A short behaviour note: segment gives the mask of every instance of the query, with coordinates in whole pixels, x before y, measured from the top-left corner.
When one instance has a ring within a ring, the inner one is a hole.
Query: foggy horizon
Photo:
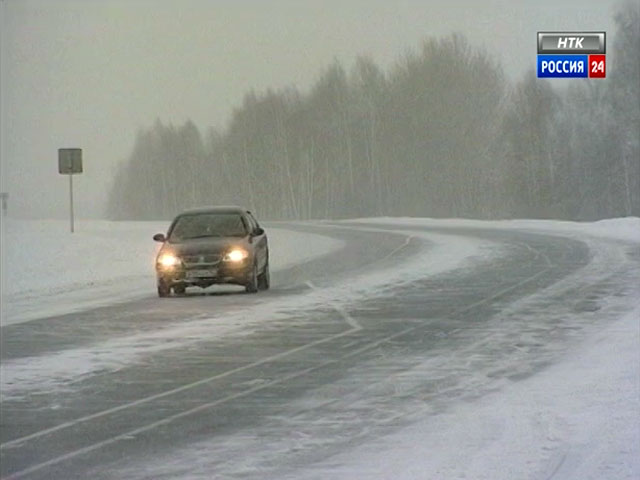
[[[245,93],[293,86],[306,93],[322,72],[336,59],[348,71],[358,56],[369,56],[386,74],[407,51],[416,51],[424,39],[456,32],[465,35],[472,46],[486,48],[491,58],[499,62],[512,83],[535,66],[535,32],[542,30],[605,30],[610,43],[613,34],[612,11],[617,2],[595,2],[587,8],[583,2],[532,2],[512,3],[493,0],[480,7],[474,2],[375,2],[249,2],[129,2],[10,1],[2,1],[2,191],[9,193],[9,216],[35,218],[65,218],[68,214],[68,178],[57,173],[57,148],[80,147],[84,154],[84,173],[74,178],[75,211],[78,218],[100,218],[105,216],[106,200],[117,168],[132,152],[137,131],[151,127],[157,121],[178,126],[190,119],[203,133],[211,126],[224,132],[235,108],[241,107]]]

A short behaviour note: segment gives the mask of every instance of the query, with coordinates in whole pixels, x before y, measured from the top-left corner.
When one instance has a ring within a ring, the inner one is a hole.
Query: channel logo
[[[537,78],[606,78],[606,32],[537,32]]]

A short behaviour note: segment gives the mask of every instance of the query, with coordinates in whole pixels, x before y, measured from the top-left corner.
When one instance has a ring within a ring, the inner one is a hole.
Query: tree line
[[[336,61],[325,69],[307,93],[292,88],[248,93],[223,132],[210,129],[203,133],[190,121],[178,127],[160,122],[138,133],[132,153],[116,174],[108,202],[108,216],[113,219],[166,219],[191,206],[219,204],[242,204],[268,219],[309,219],[391,215],[438,217],[498,218],[528,217],[584,220],[640,214],[640,6],[632,1],[620,6],[615,15],[617,29],[607,55],[607,79],[550,81],[537,78],[533,70],[511,85],[497,62],[484,50],[472,47],[462,35],[426,39],[417,51],[403,55],[387,73],[366,57],[358,58],[349,70]]]

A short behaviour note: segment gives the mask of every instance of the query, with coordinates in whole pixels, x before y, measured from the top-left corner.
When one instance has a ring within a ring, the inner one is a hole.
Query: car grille
[[[185,266],[190,266],[213,265],[218,264],[221,260],[221,255],[217,254],[203,254],[201,255],[188,255],[182,256],[182,260]]]

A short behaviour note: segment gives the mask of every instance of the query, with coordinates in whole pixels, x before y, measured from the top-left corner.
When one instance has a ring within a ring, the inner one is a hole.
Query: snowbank
[[[377,218],[361,218],[350,222],[413,226],[436,227],[494,228],[531,231],[537,231],[547,233],[555,233],[566,236],[574,236],[587,235],[595,237],[634,242],[640,242],[640,218],[634,217],[607,219],[594,222],[581,222],[546,220],[500,220],[494,221],[459,219],[442,219],[403,217],[379,217]]]

